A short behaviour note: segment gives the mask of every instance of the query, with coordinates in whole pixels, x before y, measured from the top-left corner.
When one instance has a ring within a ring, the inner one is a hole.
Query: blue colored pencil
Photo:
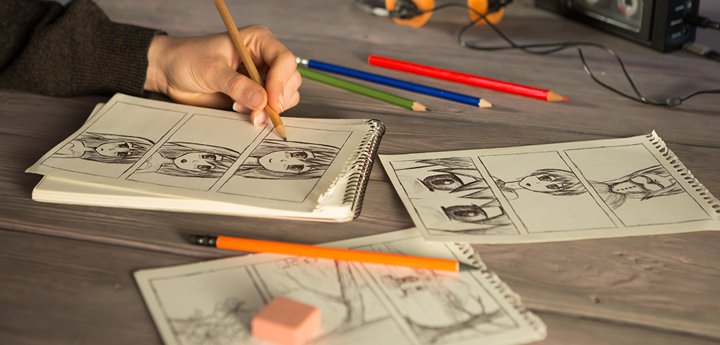
[[[377,83],[406,90],[428,95],[474,106],[483,108],[492,106],[492,104],[484,99],[465,95],[417,84],[361,71],[330,64],[308,59],[304,59],[297,57],[296,59],[297,63],[312,68]]]

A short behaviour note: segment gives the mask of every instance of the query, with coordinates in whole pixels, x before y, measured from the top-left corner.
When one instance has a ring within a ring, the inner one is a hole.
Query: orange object
[[[489,6],[488,0],[467,0],[468,6],[473,9],[484,15],[487,20],[488,21],[493,24],[496,24],[501,21],[504,13],[504,7],[502,7],[496,12],[488,14],[488,10]],[[473,21],[478,19],[479,17],[476,13],[469,9],[470,16]],[[486,24],[486,20],[482,20],[477,23],[480,24]]]
[[[467,5],[485,16],[485,18],[493,24],[496,24],[501,21],[504,13],[504,7],[502,7],[496,12],[488,14],[489,4],[488,0],[467,0]],[[429,20],[433,13],[434,12],[428,12],[410,19],[393,18],[393,21],[398,24],[414,27],[421,27]],[[412,0],[419,10],[425,11],[429,11],[435,8],[434,0]],[[386,0],[385,5],[386,9],[391,11],[394,10],[397,0]],[[470,16],[473,21],[479,17],[474,11],[468,10]],[[480,24],[486,24],[486,20],[482,20],[477,23]]]
[[[264,252],[333,259],[336,260],[355,261],[371,263],[404,266],[451,271],[457,272],[459,268],[459,262],[452,260],[420,257],[394,254],[321,247],[306,245],[258,240],[247,239],[223,236],[203,236],[193,235],[189,238],[191,243],[200,245],[213,246],[219,248],[255,252]]]
[[[393,21],[398,24],[414,27],[420,27],[424,25],[430,18],[432,16],[432,12],[428,12],[416,17],[408,19],[393,18]],[[434,0],[413,0],[412,2],[416,5],[419,10],[425,11],[429,11],[435,7]],[[394,10],[395,4],[398,0],[386,0],[386,9],[391,11]]]
[[[252,333],[254,337],[275,343],[285,345],[298,345],[305,344],[320,327],[321,323],[321,313],[318,308],[308,305],[283,297],[276,297],[271,301],[253,317],[251,324]]]

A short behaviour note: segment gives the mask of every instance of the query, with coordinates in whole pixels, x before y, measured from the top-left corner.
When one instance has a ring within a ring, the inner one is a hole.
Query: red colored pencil
[[[568,101],[568,99],[552,91],[492,79],[438,68],[388,58],[375,55],[370,55],[368,61],[370,65],[382,67],[426,76],[494,90],[552,102],[557,101]]]

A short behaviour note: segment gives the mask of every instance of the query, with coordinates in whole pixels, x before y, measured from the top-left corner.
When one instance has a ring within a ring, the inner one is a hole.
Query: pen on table
[[[568,101],[568,99],[552,91],[513,83],[458,72],[442,69],[374,55],[369,55],[368,62],[370,65],[382,67],[426,76],[498,91],[552,102],[557,101]]]
[[[300,73],[302,77],[314,80],[353,92],[403,107],[415,111],[430,111],[426,107],[418,102],[360,85],[301,67],[298,66],[297,69]]]
[[[257,70],[238,30],[230,14],[225,5],[223,0],[213,0],[219,12],[231,38],[252,80],[264,87],[264,84]],[[287,137],[284,125],[278,113],[269,106],[267,103],[265,108],[276,130],[283,140],[287,141]]]
[[[461,94],[435,88],[369,73],[313,60],[297,58],[298,63],[311,68],[339,74],[351,77],[381,84],[411,91],[470,105],[483,108],[492,107],[491,103],[484,99]]]
[[[386,253],[373,252],[344,249],[322,247],[307,245],[248,239],[224,236],[213,236],[191,235],[190,242],[194,244],[226,249],[255,252],[263,252],[294,255],[348,261],[356,261],[370,263],[393,265],[442,270],[458,272],[459,268],[459,262],[452,260],[420,257]]]

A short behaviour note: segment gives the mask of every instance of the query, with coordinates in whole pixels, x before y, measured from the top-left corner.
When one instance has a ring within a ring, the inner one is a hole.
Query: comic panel
[[[240,156],[263,131],[263,127],[256,127],[247,121],[195,114],[165,142],[155,151],[145,159],[139,167],[129,176],[127,180],[198,190],[208,190],[227,172]]]
[[[288,127],[288,131],[292,131],[292,140],[286,141],[275,139],[270,136],[262,141],[241,164],[230,179],[218,191],[223,193],[286,201],[303,202],[332,163],[352,133],[351,132]]]
[[[487,182],[469,157],[452,157],[401,161],[391,163],[401,185],[408,197],[416,213],[430,233],[435,234],[460,233],[471,234],[506,234],[510,235],[519,233]]]
[[[568,156],[594,189],[602,200],[622,222],[626,226],[668,224],[712,219],[697,202],[645,146],[638,144],[621,146],[566,150]]]
[[[159,279],[153,279],[149,282],[161,307],[162,312],[178,344],[188,345],[213,344],[232,344],[245,343],[252,339],[251,330],[251,319],[264,305],[264,298],[257,290],[253,280],[246,266]]]
[[[509,332],[519,329],[519,326],[481,284],[473,278],[470,273],[452,274],[431,270],[394,266],[387,266],[382,270],[367,269],[413,334],[422,344],[448,344],[459,343]]]
[[[565,162],[556,151],[530,153],[482,156],[478,158],[493,177],[495,182],[511,206],[511,210],[516,214],[529,233],[538,233],[558,231],[584,230],[602,228],[611,228],[616,226],[606,212],[587,191],[586,187]]]
[[[392,318],[359,272],[347,261],[339,261],[306,257],[297,257],[256,266],[256,273],[271,297],[284,296],[320,308],[322,316],[321,330],[311,339],[310,344],[346,344],[351,339],[353,344],[376,344],[380,343],[399,344],[408,344]]]
[[[105,114],[98,116],[86,130],[69,141],[42,163],[43,165],[70,171],[112,178],[118,178],[134,164],[175,125],[181,120],[185,113],[116,102]]]

